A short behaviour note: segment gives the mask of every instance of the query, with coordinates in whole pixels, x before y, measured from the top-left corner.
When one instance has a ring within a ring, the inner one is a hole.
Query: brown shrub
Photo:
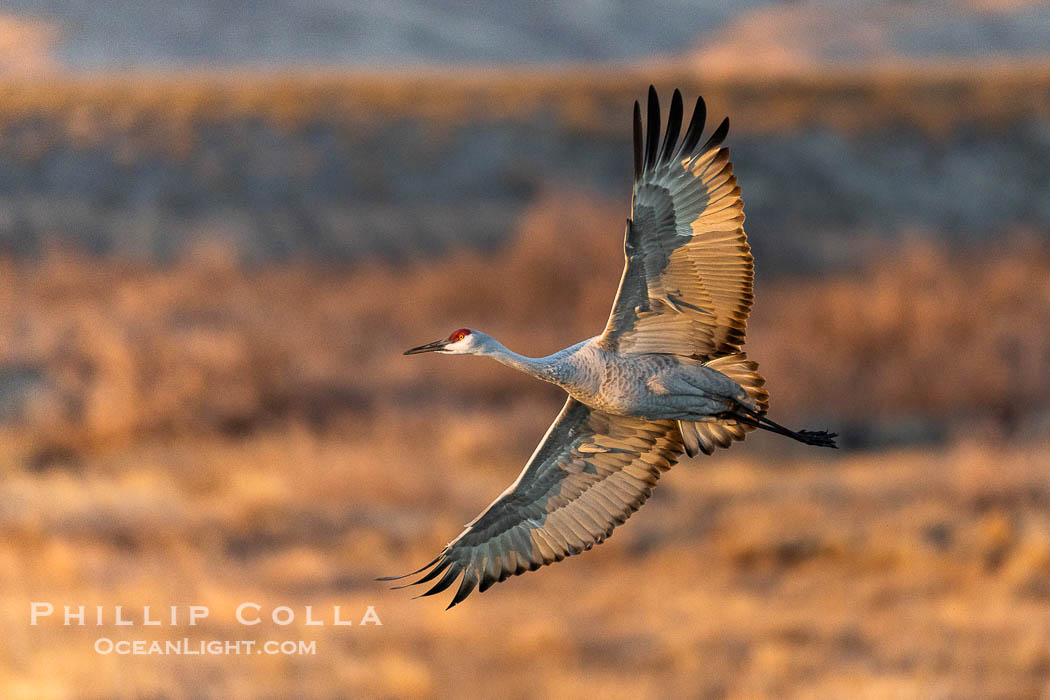
[[[493,363],[461,358],[404,358],[400,351],[465,325],[481,328],[525,354],[545,354],[602,331],[620,276],[623,217],[620,205],[583,193],[551,190],[524,213],[512,243],[493,254],[459,250],[441,259],[396,266],[379,262],[346,269],[292,266],[243,269],[220,257],[199,256],[165,268],[53,254],[41,263],[5,263],[0,308],[9,331],[0,342],[0,364],[10,376],[27,372],[34,380],[7,390],[7,423],[27,427],[39,442],[73,448],[142,435],[205,430],[238,435],[293,416],[320,428],[345,419],[368,422],[378,409],[427,411],[450,403],[468,410],[534,401],[556,404],[560,393]],[[990,250],[953,251],[920,239],[905,241],[866,268],[808,280],[760,280],[747,348],[771,381],[774,414],[800,421],[812,417],[859,423],[921,418],[965,424],[982,421],[1007,432],[1047,409],[1050,358],[1050,250],[1037,238],[1017,238]]]

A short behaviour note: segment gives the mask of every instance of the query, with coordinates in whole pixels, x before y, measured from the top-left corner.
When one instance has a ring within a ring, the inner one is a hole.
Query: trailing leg
[[[838,449],[834,439],[838,434],[825,431],[811,431],[807,430],[793,431],[739,404],[731,414],[743,423],[754,427],[792,438],[806,444]]]

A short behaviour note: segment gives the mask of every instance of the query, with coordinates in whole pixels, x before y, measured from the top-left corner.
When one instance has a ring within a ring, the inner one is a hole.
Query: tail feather
[[[686,452],[689,457],[695,457],[701,452],[701,444],[698,438],[698,434],[695,428],[696,423],[678,421],[678,426],[683,439],[683,443]],[[708,454],[711,453],[704,451]]]
[[[746,358],[744,352],[721,357],[706,363],[708,367],[718,370],[732,379],[743,388],[745,394],[732,411],[719,417],[712,417],[699,422],[677,421],[686,452],[692,458],[702,452],[708,455],[712,454],[716,447],[728,448],[734,440],[743,440],[747,433],[758,428],[786,436],[810,445],[836,448],[835,433],[805,430],[793,431],[774,422],[766,417],[769,405],[769,393],[764,389],[765,379],[758,372],[758,364]]]
[[[764,387],[766,380],[758,371],[758,363],[748,359],[745,353],[738,353],[713,359],[705,365],[724,374],[739,384],[744,390],[749,400],[755,404],[751,409],[759,413],[765,413],[769,406],[769,393]]]
[[[722,418],[699,422],[678,421],[687,454],[692,458],[701,452],[708,455],[712,454],[716,447],[728,448],[734,440],[743,440],[747,433],[755,429],[755,425],[732,418]],[[758,363],[748,360],[745,353],[738,353],[718,358],[707,363],[708,367],[718,370],[738,383],[744,390],[752,409],[759,413],[764,413],[768,410],[769,394],[764,388],[765,380],[758,372]]]

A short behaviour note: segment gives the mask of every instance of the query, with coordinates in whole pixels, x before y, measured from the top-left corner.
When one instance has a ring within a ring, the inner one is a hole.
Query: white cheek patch
[[[447,351],[458,351],[462,352],[468,350],[472,344],[472,338],[468,335],[456,342],[447,344],[444,349]]]

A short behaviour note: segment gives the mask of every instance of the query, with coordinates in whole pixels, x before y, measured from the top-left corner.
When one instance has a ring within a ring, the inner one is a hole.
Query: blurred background
[[[218,695],[579,696],[1040,697],[1050,677],[1050,5],[1029,0],[653,2],[595,0],[483,6],[463,0],[371,2],[312,0],[133,2],[126,0],[7,0],[0,9],[0,580],[0,695],[33,697]],[[543,355],[601,331],[619,279],[631,180],[630,109],[650,85],[705,97],[712,121],[731,115],[730,144],[756,259],[756,299],[747,348],[767,377],[778,422],[839,431],[841,451],[819,451],[765,434],[669,471],[645,508],[596,551],[497,586],[447,613],[444,599],[413,600],[372,580],[422,565],[513,480],[564,400],[559,390],[482,359],[400,355],[464,325],[483,329],[524,354]],[[198,628],[28,626],[29,600],[89,606],[210,605],[213,615]],[[197,639],[316,639],[316,656],[97,656],[94,639]],[[301,611],[292,626],[240,627],[231,613],[244,600]],[[303,606],[360,617],[373,604],[383,627],[305,627]]]

